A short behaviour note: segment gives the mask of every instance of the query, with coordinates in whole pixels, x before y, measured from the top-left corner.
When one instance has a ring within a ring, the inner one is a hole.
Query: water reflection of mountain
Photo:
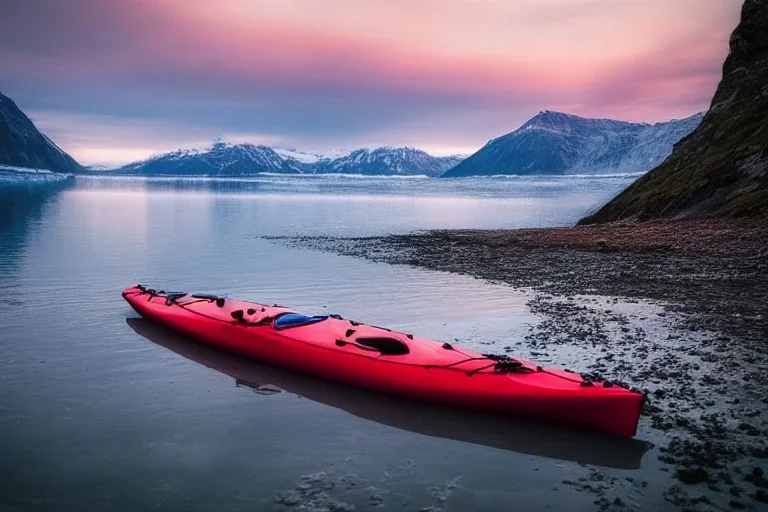
[[[306,194],[335,193],[344,194],[358,192],[398,193],[410,191],[413,184],[417,182],[423,184],[427,178],[419,179],[382,179],[358,177],[342,175],[271,175],[265,174],[239,177],[171,176],[154,176],[150,177],[132,176],[79,176],[77,180],[79,189],[88,189],[132,191],[198,192],[244,194],[289,194],[302,193]]]
[[[232,193],[252,193],[261,191],[267,183],[271,183],[271,178],[252,177],[247,179],[231,178],[183,177],[153,177],[149,178],[128,176],[79,176],[77,180],[78,189],[116,190],[123,191],[178,191]]]
[[[607,437],[597,433],[568,429],[536,422],[509,419],[454,410],[439,406],[379,395],[316,379],[233,356],[201,345],[140,318],[129,318],[125,321],[137,333],[151,341],[198,363],[234,378],[236,385],[249,387],[259,394],[274,394],[283,391],[340,409],[367,420],[420,434],[466,442],[521,453],[594,465],[624,469],[638,469],[648,444],[639,440]]]
[[[443,180],[414,176],[365,176],[326,174],[316,175],[288,175],[263,174],[240,177],[165,176],[144,177],[140,176],[92,175],[77,175],[77,189],[135,191],[218,193],[222,194],[289,195],[295,198],[296,194],[320,196],[327,199],[333,196],[349,199],[357,197],[387,197],[452,198],[497,198],[507,200],[514,197],[527,198],[559,198],[566,194],[577,200],[581,197],[588,197],[590,204],[614,195],[637,178],[637,174],[557,176],[528,176],[476,177],[453,180]]]
[[[28,189],[24,188],[16,188],[8,190],[0,189],[0,283],[4,281],[18,266],[21,256],[28,241],[30,226],[41,219],[45,207],[66,185],[56,182],[48,184],[39,184]]]

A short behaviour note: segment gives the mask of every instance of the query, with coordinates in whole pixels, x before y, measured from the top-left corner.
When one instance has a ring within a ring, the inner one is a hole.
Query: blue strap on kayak
[[[324,320],[328,318],[328,316],[313,316],[311,317],[296,313],[288,313],[280,315],[275,321],[274,324],[275,329],[279,330],[313,324]]]

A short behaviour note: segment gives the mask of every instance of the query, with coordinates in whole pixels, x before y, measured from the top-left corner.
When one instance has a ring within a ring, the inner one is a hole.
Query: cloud
[[[487,139],[510,131],[538,110],[552,107],[580,114],[653,121],[690,114],[707,106],[718,80],[729,34],[736,22],[739,5],[721,0],[503,0],[315,1],[239,0],[135,1],[71,0],[67,2],[29,0],[9,4],[0,20],[0,66],[4,71],[4,88],[23,107],[60,119],[49,124],[72,151],[96,151],[90,140],[101,140],[99,147],[130,145],[134,155],[155,147],[209,139],[212,134],[251,134],[314,147],[349,147],[354,144],[425,144],[434,147],[480,147]],[[69,125],[63,121],[68,115],[78,118]]]

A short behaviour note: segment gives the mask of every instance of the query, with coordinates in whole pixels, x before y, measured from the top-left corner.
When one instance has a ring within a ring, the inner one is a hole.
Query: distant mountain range
[[[331,159],[321,159],[315,164],[314,169],[316,173],[335,173],[373,175],[425,175],[433,177],[439,176],[462,161],[463,156],[434,157],[423,151],[408,147],[393,148],[388,146],[374,149],[358,149],[343,157]]]
[[[438,176],[461,161],[461,157],[436,157],[417,149],[406,147],[383,147],[372,149],[359,149],[342,156],[334,157],[300,152],[292,149],[276,149],[261,145],[245,144],[232,144],[216,140],[210,148],[203,150],[182,150],[155,156],[143,161],[129,164],[113,171],[120,174],[147,175],[199,175],[230,176],[266,173],[297,174],[326,174],[335,173],[369,175],[417,175]]]
[[[17,106],[10,98],[0,92],[0,164],[4,165],[24,168],[43,169],[65,173],[75,173],[83,171],[83,167],[36,128],[34,124]]]
[[[163,154],[107,171],[83,167],[38,130],[30,119],[6,96],[0,94],[0,164],[70,173],[95,172],[152,176],[184,175],[237,176],[265,173],[295,174],[416,175],[451,177],[514,174],[556,174],[634,172],[644,172],[660,164],[672,151],[673,145],[696,128],[704,115],[698,114],[685,119],[654,124],[634,123],[604,119],[590,119],[552,111],[541,112],[513,132],[492,140],[471,156],[436,157],[411,147],[385,147],[359,149],[343,155],[324,155],[250,144],[232,144],[217,140],[206,150],[181,150]]]
[[[492,140],[479,150],[442,175],[446,177],[493,175],[568,174],[618,172],[644,172],[658,165],[668,157],[672,151],[674,144],[694,130],[702,120],[704,114],[700,113],[685,119],[653,124],[627,122],[605,119],[592,119],[551,111],[543,111],[509,134]]]
[[[120,173],[150,175],[239,175],[263,173],[394,175],[426,175],[432,177],[462,177],[467,176],[553,174],[592,174],[618,172],[645,172],[663,162],[672,151],[674,144],[694,130],[704,115],[700,113],[685,119],[653,124],[627,122],[605,119],[592,119],[544,110],[513,132],[492,140],[471,156],[436,157],[417,149],[384,147],[372,149],[359,149],[343,156],[331,157],[249,144],[230,144],[217,141],[207,150],[176,151],[127,165],[114,171]]]

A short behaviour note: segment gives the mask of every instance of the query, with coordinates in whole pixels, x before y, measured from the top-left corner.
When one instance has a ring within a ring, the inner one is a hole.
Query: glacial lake
[[[637,176],[454,179],[261,176],[247,179],[165,179],[80,177],[64,189],[0,193],[0,510],[181,510],[190,511],[335,510],[593,510],[593,495],[576,492],[560,482],[586,474],[591,465],[631,476],[646,462],[641,445],[523,422],[480,418],[349,390],[205,349],[139,320],[119,294],[124,287],[137,282],[167,289],[207,292],[263,302],[286,304],[306,313],[332,313],[489,351],[517,343],[537,319],[527,308],[528,292],[454,275],[393,266],[286,246],[262,237],[279,235],[365,236],[427,229],[568,226],[631,183]]]

